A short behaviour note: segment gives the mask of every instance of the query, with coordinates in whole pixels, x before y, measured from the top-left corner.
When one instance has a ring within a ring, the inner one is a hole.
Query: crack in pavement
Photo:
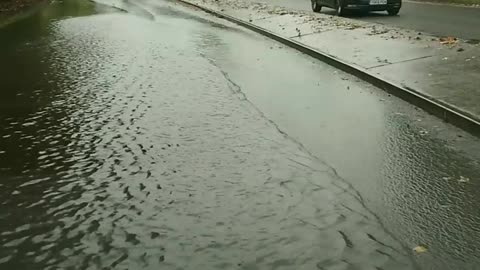
[[[424,56],[408,59],[396,62],[391,62],[374,66],[366,68],[368,70],[380,67],[392,65],[397,64],[413,61],[423,59],[429,58],[435,56],[433,55],[426,55],[428,56]]]

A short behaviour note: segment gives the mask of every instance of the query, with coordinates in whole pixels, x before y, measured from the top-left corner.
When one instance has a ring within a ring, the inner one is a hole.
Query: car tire
[[[344,16],[345,14],[345,12],[343,0],[336,0],[335,14],[338,16]]]
[[[317,0],[313,0],[311,1],[311,5],[313,12],[316,12],[317,13],[321,11],[322,6],[320,5],[319,4]]]
[[[390,16],[394,16],[398,14],[400,10],[399,8],[394,8],[396,9],[391,9],[387,10],[387,11]]]

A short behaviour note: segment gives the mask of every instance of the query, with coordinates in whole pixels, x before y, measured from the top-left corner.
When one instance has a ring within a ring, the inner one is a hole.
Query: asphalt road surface
[[[29,18],[0,29],[0,73],[3,79],[0,100],[0,269],[303,269],[474,270],[479,264],[480,191],[479,140],[353,77],[289,48],[216,18],[173,2],[160,1],[110,2],[129,12],[125,13],[86,1],[57,1]],[[427,252],[417,254],[412,248],[425,245]]]
[[[469,40],[480,40],[480,8],[474,8],[414,2],[403,2],[402,8],[398,16],[389,16],[384,12],[375,12],[367,15],[355,14],[349,15],[355,19],[373,22],[405,28],[440,36],[451,36]],[[309,0],[265,0],[260,2],[286,7],[298,10],[311,11]],[[328,14],[333,14],[333,10],[324,7],[321,12]]]

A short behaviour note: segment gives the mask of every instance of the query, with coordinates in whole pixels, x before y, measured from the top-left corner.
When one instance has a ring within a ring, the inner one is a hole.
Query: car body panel
[[[370,5],[370,0],[343,0],[342,3],[345,9],[353,10],[372,11],[383,11],[393,9],[400,9],[402,4],[402,0],[387,0],[387,5]],[[331,8],[335,9],[337,7],[336,0],[317,0],[317,3],[322,6]]]

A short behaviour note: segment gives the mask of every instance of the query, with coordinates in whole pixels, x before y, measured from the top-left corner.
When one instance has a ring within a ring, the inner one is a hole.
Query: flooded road
[[[480,191],[479,144],[477,140],[350,76],[262,37],[178,4],[164,1],[104,2],[130,12],[123,13],[106,6],[83,1],[67,0],[52,5],[31,17],[0,29],[0,73],[2,77],[0,99],[0,269],[430,269],[475,269],[480,262],[478,255]],[[417,254],[411,249],[418,245],[428,246],[428,253]]]

